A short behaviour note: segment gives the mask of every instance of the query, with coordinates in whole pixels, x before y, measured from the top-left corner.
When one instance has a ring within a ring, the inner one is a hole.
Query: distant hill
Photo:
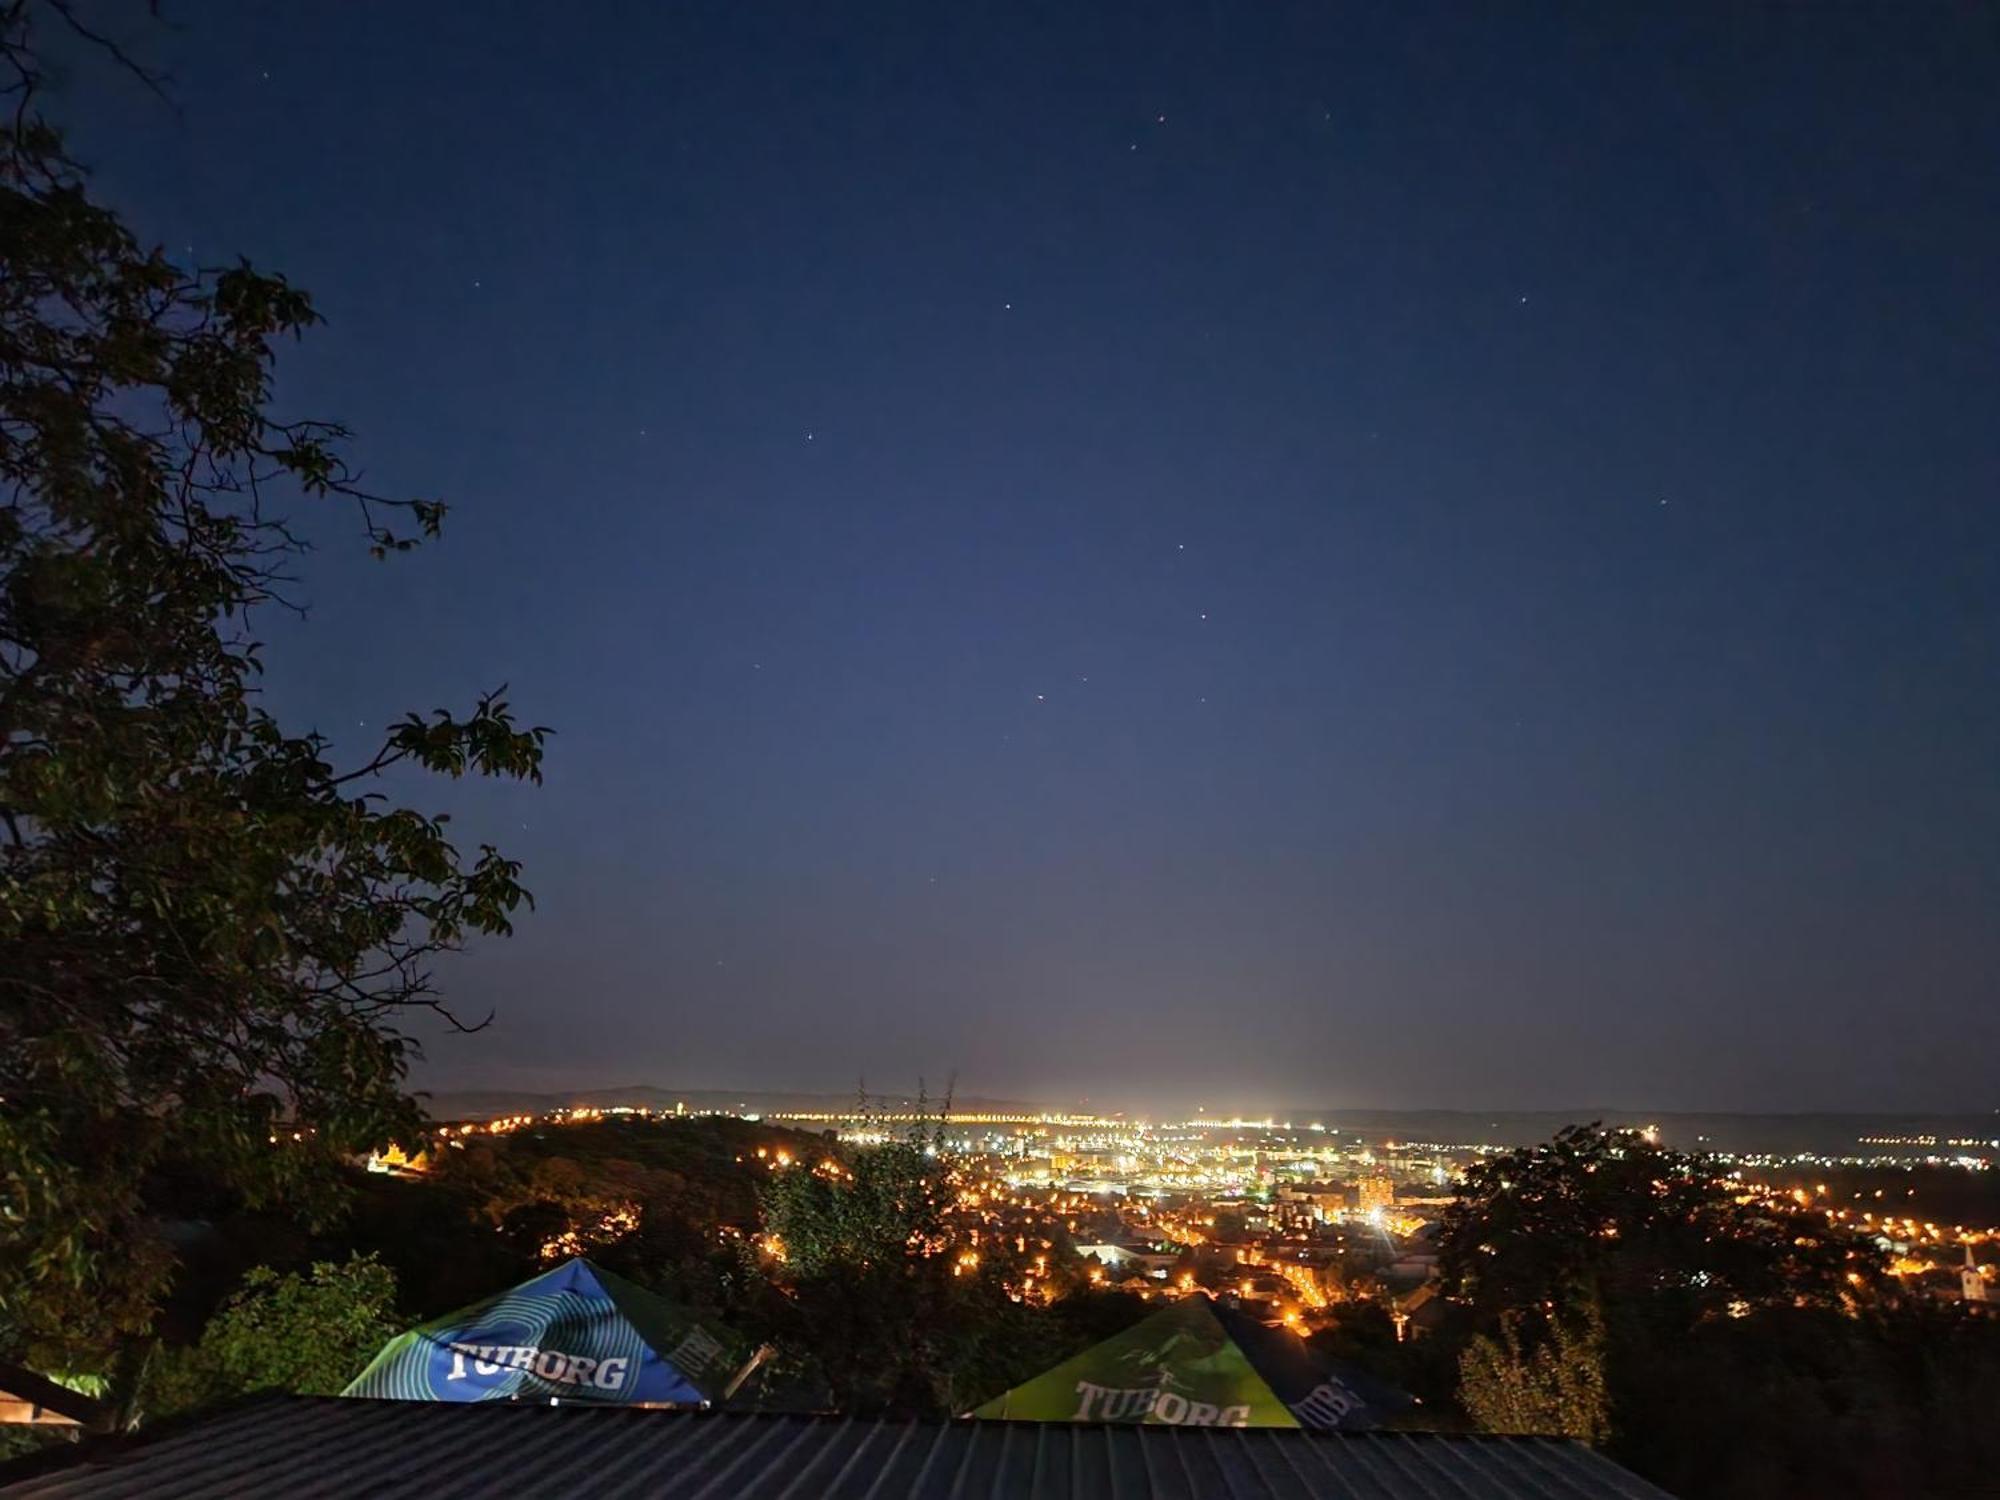
[[[764,1091],[676,1090],[646,1084],[545,1092],[509,1090],[462,1090],[437,1092],[424,1099],[429,1113],[436,1120],[479,1120],[515,1114],[537,1114],[574,1107],[624,1107],[671,1111],[679,1104],[690,1113],[846,1113],[855,1109],[856,1094],[797,1093]],[[1046,1107],[1032,1102],[961,1096],[951,1101],[954,1113],[1033,1113]],[[871,1095],[871,1106],[890,1110],[915,1107],[915,1094]],[[929,1107],[936,1108],[940,1101],[933,1096]]]

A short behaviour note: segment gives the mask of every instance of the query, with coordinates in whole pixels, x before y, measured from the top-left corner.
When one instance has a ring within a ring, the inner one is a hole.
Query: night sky
[[[506,682],[524,716],[555,728],[544,789],[398,785],[525,860],[539,914],[445,971],[454,1001],[493,1028],[431,1048],[434,1085],[898,1088],[957,1069],[965,1092],[1128,1104],[1991,1108],[2000,1069],[2000,22],[1975,5],[781,5],[180,5],[134,49],[170,68],[178,113],[91,66],[54,101],[107,197],[183,259],[250,258],[312,289],[330,325],[283,359],[285,406],[351,422],[371,482],[453,502],[443,543],[384,565],[331,523],[305,570],[306,624],[267,618],[273,704],[359,755],[383,721]]]

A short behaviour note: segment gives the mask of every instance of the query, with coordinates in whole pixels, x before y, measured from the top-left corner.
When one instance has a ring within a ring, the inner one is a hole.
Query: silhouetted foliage
[[[1546,1319],[1544,1334],[1532,1350],[1523,1347],[1516,1316],[1503,1317],[1499,1333],[1475,1337],[1460,1356],[1459,1398],[1468,1415],[1486,1432],[1521,1434],[1556,1434],[1596,1444],[1610,1433],[1610,1417],[1605,1370],[1605,1331],[1597,1307],[1586,1299],[1579,1313]]]
[[[2000,1456],[2000,1321],[1952,1304],[1914,1302],[1848,1316],[1822,1308],[1769,1309],[1750,1317],[1707,1322],[1679,1337],[1628,1348],[1616,1371],[1614,1454],[1685,1500],[1749,1500],[1792,1495],[1949,1496],[1991,1494]]]
[[[1020,1292],[1027,1251],[988,1242],[975,1249],[957,1234],[950,1215],[959,1193],[959,1171],[943,1145],[945,1108],[929,1119],[920,1101],[919,1119],[898,1138],[843,1151],[837,1159],[803,1160],[773,1176],[760,1195],[763,1236],[749,1254],[762,1274],[745,1310],[758,1333],[780,1347],[806,1380],[820,1382],[840,1410],[956,1415],[1064,1358],[1083,1344],[1060,1316]]]
[[[830,1264],[817,1275],[784,1279],[756,1308],[753,1327],[828,1389],[834,1409],[856,1413],[891,1412],[924,1415],[955,1415],[1058,1361],[1068,1353],[1060,1328],[1044,1309],[1011,1300],[994,1273],[954,1275],[945,1257],[918,1257],[853,1266]]]
[[[323,1259],[347,1248],[372,1254],[395,1273],[400,1315],[405,1323],[421,1321],[473,1303],[522,1280],[540,1268],[535,1255],[512,1250],[495,1232],[480,1200],[457,1183],[436,1177],[408,1180],[369,1175],[359,1183],[337,1228],[311,1242],[310,1256]]]
[[[399,1329],[394,1317],[395,1276],[373,1256],[355,1255],[344,1263],[317,1262],[304,1273],[280,1273],[268,1267],[253,1268],[207,1326],[197,1346],[157,1354],[144,1397],[150,1415],[158,1417],[265,1390],[308,1395],[337,1395]]]
[[[409,715],[344,770],[319,734],[289,734],[259,703],[255,612],[285,605],[286,566],[303,548],[277,509],[289,501],[351,507],[366,545],[384,557],[438,532],[443,505],[368,492],[344,457],[340,425],[279,414],[272,399],[276,347],[318,321],[306,293],[248,265],[180,267],[97,203],[38,106],[36,24],[71,21],[68,7],[15,2],[0,9],[0,85],[10,95],[0,154],[0,1344],[49,1368],[85,1367],[112,1337],[145,1329],[171,1263],[143,1194],[148,1172],[173,1157],[255,1202],[322,1216],[337,1199],[342,1157],[414,1129],[402,1019],[421,1007],[443,1012],[429,962],[473,934],[504,934],[525,897],[517,864],[489,846],[462,860],[442,818],[387,804],[373,788],[390,767],[539,780],[544,730],[519,728],[500,693],[483,696],[469,715]]]
[[[1510,1151],[1472,1166],[1443,1221],[1438,1245],[1445,1290],[1464,1299],[1488,1322],[1500,1312],[1566,1306],[1577,1288],[1597,1297],[1610,1318],[1616,1308],[1644,1307],[1649,1317],[1685,1326],[1701,1319],[1771,1305],[1837,1306],[1883,1284],[1884,1258],[1870,1242],[1830,1224],[1822,1214],[1737,1202],[1737,1191],[1706,1162],[1651,1144],[1639,1133],[1578,1126],[1565,1129],[1547,1144]]]
[[[847,1270],[902,1263],[911,1256],[937,1255],[945,1245],[944,1213],[954,1195],[945,1165],[916,1142],[892,1142],[851,1153],[849,1164],[834,1170],[795,1170],[777,1174],[760,1195],[765,1230],[780,1242],[784,1262],[809,1279],[836,1267]]]
[[[607,1268],[688,1305],[723,1313],[740,1297],[746,1272],[734,1245],[758,1228],[758,1193],[771,1179],[770,1166],[780,1151],[801,1162],[819,1162],[831,1148],[817,1135],[723,1117],[693,1117],[670,1121],[613,1118],[549,1130],[526,1129],[502,1136],[473,1135],[437,1152],[428,1186],[466,1202],[476,1217],[501,1230],[500,1238],[531,1265],[546,1264],[545,1246],[561,1244],[561,1253],[584,1253]]]
[[[1710,1162],[1659,1149],[1633,1133],[1573,1126],[1545,1145],[1511,1152],[1476,1166],[1446,1217],[1440,1247],[1446,1286],[1466,1302],[1473,1336],[1457,1396],[1475,1418],[1500,1425],[1567,1425],[1565,1403],[1593,1381],[1576,1355],[1579,1330],[1592,1342],[1591,1308],[1601,1308],[1602,1375],[1611,1453],[1686,1500],[1747,1500],[1768,1495],[1980,1493],[2000,1464],[2000,1319],[1902,1294],[1883,1273],[1880,1249],[1812,1212],[1748,1201]]]

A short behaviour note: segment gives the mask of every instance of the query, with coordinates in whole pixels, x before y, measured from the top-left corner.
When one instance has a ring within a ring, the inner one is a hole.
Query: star
[[[1198,616],[1202,621],[1206,621],[1208,618],[1207,612],[1203,612]]]
[[[806,441],[810,442],[815,440],[815,434],[812,432],[808,432],[805,436]]]
[[[1038,702],[1045,701],[1045,695],[1038,692],[1035,696]]]

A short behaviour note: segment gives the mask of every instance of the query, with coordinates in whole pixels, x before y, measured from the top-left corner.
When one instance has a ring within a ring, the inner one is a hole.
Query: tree
[[[1973,1495],[1990,1492],[2000,1459],[2000,1322],[1958,1304],[1918,1297],[1849,1315],[1813,1307],[1768,1309],[1751,1316],[1705,1323],[1684,1337],[1655,1344],[1619,1378],[1615,1451],[1620,1460],[1687,1500],[1758,1500],[1768,1495]]]
[[[757,1249],[764,1294],[747,1309],[751,1321],[783,1351],[810,1351],[801,1374],[824,1384],[838,1410],[956,1415],[1064,1357],[1063,1326],[1045,1307],[1028,1303],[1018,1283],[1026,1258],[988,1243],[975,1248],[952,1220],[961,1185],[959,1167],[943,1147],[949,1099],[933,1116],[920,1088],[917,1122],[900,1138],[846,1152],[844,1160],[801,1161],[775,1172],[759,1195],[763,1230]]]
[[[1570,1126],[1547,1143],[1486,1159],[1472,1167],[1442,1221],[1439,1246],[1444,1289],[1467,1302],[1488,1326],[1505,1312],[1570,1306],[1575,1290],[1597,1299],[1609,1318],[1637,1310],[1673,1326],[1768,1306],[1840,1306],[1883,1281],[1883,1257],[1870,1243],[1830,1224],[1822,1215],[1748,1201],[1707,1162],[1663,1148],[1637,1132]]]
[[[197,1348],[166,1357],[148,1395],[153,1415],[160,1416],[230,1397],[270,1390],[306,1395],[338,1395],[399,1330],[394,1318],[396,1283],[393,1273],[373,1255],[354,1255],[346,1263],[316,1262],[304,1275],[255,1267],[209,1323]]]
[[[779,1171],[759,1196],[764,1225],[782,1260],[802,1277],[815,1277],[831,1267],[856,1268],[902,1263],[911,1253],[936,1255],[945,1246],[945,1214],[954,1194],[941,1161],[915,1140],[889,1142],[855,1152],[849,1165]]]
[[[537,1199],[515,1206],[502,1216],[498,1228],[499,1237],[512,1249],[539,1262],[558,1258],[558,1254],[549,1252],[547,1247],[560,1244],[572,1231],[573,1220],[570,1209],[563,1203],[548,1199]]]
[[[1819,1493],[1837,1485],[1836,1448],[1851,1466],[1864,1462],[1854,1415],[1860,1403],[1880,1403],[1902,1421],[1916,1380],[1877,1380],[1881,1349],[1902,1339],[1908,1315],[1886,1283],[1880,1251],[1816,1214],[1746,1193],[1709,1161],[1664,1149],[1642,1135],[1592,1126],[1568,1127],[1549,1142],[1488,1159],[1470,1170],[1440,1229],[1443,1288],[1459,1302],[1474,1335],[1458,1362],[1458,1401],[1476,1421],[1495,1430],[1552,1429],[1601,1440],[1640,1471],[1683,1494]],[[1922,1422],[1939,1435],[1925,1462],[1958,1463],[1970,1445],[1926,1400]]]
[[[318,321],[306,293],[247,264],[183,268],[137,241],[115,213],[90,199],[85,178],[39,110],[38,24],[79,26],[61,0],[0,3],[0,84],[11,98],[0,140],[0,1342],[56,1367],[81,1367],[112,1336],[144,1328],[169,1268],[144,1193],[148,1173],[170,1158],[191,1162],[254,1202],[288,1202],[312,1216],[333,1206],[340,1160],[412,1129],[404,1018],[424,1007],[450,1017],[432,981],[431,960],[474,934],[505,934],[525,895],[516,864],[488,845],[462,859],[442,817],[388,804],[373,787],[390,767],[539,780],[545,730],[519,727],[500,693],[484,695],[469,715],[407,716],[360,763],[337,769],[321,735],[288,733],[260,704],[254,617],[288,604],[286,567],[304,548],[278,510],[284,502],[349,506],[373,554],[386,559],[439,532],[444,506],[364,490],[343,454],[348,433],[336,423],[280,415],[271,398],[276,348]]]
[[[486,1207],[507,1241],[545,1261],[593,1252],[602,1245],[612,1243],[637,1228],[645,1203],[659,1191],[671,1191],[670,1185],[653,1183],[653,1175],[629,1160],[601,1159],[585,1163],[562,1156],[543,1156],[528,1162],[525,1173],[508,1189],[492,1195]]]
[[[1014,1300],[997,1271],[985,1267],[955,1275],[949,1258],[912,1256],[900,1262],[878,1262],[863,1266],[829,1265],[810,1277],[784,1273],[765,1283],[766,1297],[750,1301],[745,1321],[826,1390],[835,1409],[849,1413],[891,1412],[929,1416],[955,1416],[1067,1356],[1063,1326],[1047,1308]]]
[[[1243,1209],[1231,1207],[1218,1209],[1214,1221],[1212,1238],[1218,1241],[1235,1242],[1246,1238],[1249,1234],[1247,1215]]]
[[[1523,1346],[1519,1316],[1504,1317],[1498,1336],[1478,1335],[1461,1354],[1459,1398],[1466,1411],[1484,1430],[1496,1433],[1560,1435],[1598,1444],[1610,1433],[1610,1415],[1605,1373],[1603,1319],[1593,1303],[1585,1302],[1580,1316],[1550,1319],[1545,1334],[1530,1351]]]

